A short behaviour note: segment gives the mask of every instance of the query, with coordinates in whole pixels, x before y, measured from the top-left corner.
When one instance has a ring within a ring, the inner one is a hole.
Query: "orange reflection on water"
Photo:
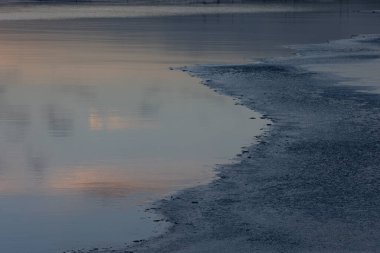
[[[49,181],[48,186],[50,189],[63,190],[73,190],[103,198],[107,198],[124,197],[136,191],[152,191],[158,193],[163,192],[167,185],[157,181],[143,180],[137,178],[130,175],[122,168],[111,166],[87,165],[89,166],[79,166],[61,169],[62,173],[55,174]]]
[[[89,123],[91,131],[92,130],[100,130],[104,129],[103,119],[100,117],[99,116],[97,113],[91,112],[88,119],[89,119]]]
[[[150,128],[157,127],[157,122],[146,120],[141,120],[130,118],[126,118],[117,114],[117,112],[113,112],[109,114],[107,113],[102,114],[94,110],[88,115],[89,129],[93,131],[108,130],[120,130],[127,129],[146,128]]]

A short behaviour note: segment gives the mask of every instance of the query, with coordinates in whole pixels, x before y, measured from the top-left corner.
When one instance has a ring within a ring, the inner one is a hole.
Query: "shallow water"
[[[120,247],[124,243],[150,236],[163,230],[167,225],[163,222],[153,222],[158,215],[142,212],[149,202],[181,188],[209,181],[213,176],[212,168],[215,163],[225,162],[245,144],[249,144],[252,134],[259,133],[265,122],[249,119],[257,114],[239,106],[234,106],[232,99],[219,95],[199,84],[197,80],[180,71],[169,71],[170,66],[179,66],[187,62],[186,58],[168,54],[156,33],[153,21],[145,20],[131,23],[126,30],[120,26],[119,20],[94,20],[74,21],[67,20],[62,22],[29,21],[1,24],[0,69],[1,86],[0,101],[0,227],[0,252],[60,252],[67,249],[113,246]],[[109,34],[105,26],[123,29],[123,33]],[[65,24],[73,25],[75,29],[68,28]],[[151,36],[155,37],[154,44],[150,42]]]
[[[371,33],[376,31],[378,16],[365,13],[355,13],[349,8],[342,13],[337,9],[331,12],[309,12],[247,13],[216,15],[209,14],[195,15],[191,12],[179,15],[159,14],[137,18],[125,18],[104,16],[95,18],[65,16],[55,20],[26,16],[7,6],[2,13],[14,12],[0,19],[0,156],[0,252],[31,253],[59,252],[66,249],[114,246],[118,247],[133,240],[145,238],[163,230],[166,223],[151,221],[160,217],[142,211],[149,202],[176,190],[208,181],[213,177],[212,166],[216,163],[224,163],[239,151],[239,147],[250,143],[253,136],[260,133],[266,122],[249,119],[259,115],[240,106],[234,106],[232,99],[219,95],[198,84],[198,80],[178,71],[170,71],[169,68],[200,63],[236,63],[255,58],[288,55],[290,51],[280,46],[284,44],[315,42],[347,36],[356,33]],[[70,13],[72,6],[66,6],[66,13]],[[327,29],[322,29],[328,21],[330,25]]]

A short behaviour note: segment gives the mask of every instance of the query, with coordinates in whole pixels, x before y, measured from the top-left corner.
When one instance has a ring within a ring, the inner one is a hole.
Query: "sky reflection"
[[[85,35],[87,25],[92,23],[86,20],[78,23],[79,30],[61,32],[65,25],[57,23],[34,23],[34,30],[25,29],[24,23],[0,23],[0,153],[0,218],[0,252],[11,250],[15,253],[24,253],[27,246],[29,253],[50,253],[78,247],[115,246],[151,235],[163,228],[165,223],[155,224],[151,219],[160,219],[156,215],[144,213],[141,205],[175,190],[210,180],[214,176],[211,168],[214,164],[227,161],[244,144],[248,144],[253,133],[264,126],[264,122],[255,122],[249,118],[258,115],[242,107],[234,106],[232,99],[221,96],[198,84],[198,80],[178,71],[169,71],[172,59],[176,57],[157,47],[145,43],[144,33],[130,34],[133,39],[126,43],[116,37],[97,32]]]

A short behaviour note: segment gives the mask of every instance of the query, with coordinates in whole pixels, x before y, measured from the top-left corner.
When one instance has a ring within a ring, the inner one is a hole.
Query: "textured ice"
[[[338,63],[344,57],[347,64],[351,62],[368,62],[378,64],[375,59],[379,55],[378,35],[369,35],[317,45],[297,46],[298,56],[285,59],[274,59],[254,64],[222,66],[198,66],[186,69],[193,74],[203,78],[207,86],[225,94],[238,98],[248,107],[257,110],[274,122],[267,134],[257,137],[261,142],[243,150],[238,163],[219,167],[219,179],[208,185],[186,190],[160,204],[161,211],[174,225],[167,234],[131,248],[135,252],[328,252],[378,252],[380,248],[380,170],[379,166],[380,148],[379,141],[380,108],[379,95],[357,91],[358,87],[338,85],[343,79],[308,70],[307,64]]]

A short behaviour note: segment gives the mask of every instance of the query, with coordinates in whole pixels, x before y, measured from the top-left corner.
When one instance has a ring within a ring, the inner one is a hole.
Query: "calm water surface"
[[[145,238],[163,231],[167,224],[151,222],[159,217],[142,211],[148,203],[178,189],[209,181],[213,176],[212,168],[215,163],[227,162],[242,146],[250,143],[253,136],[260,133],[265,121],[249,119],[259,115],[240,106],[235,106],[232,99],[219,95],[198,84],[199,80],[179,71],[170,71],[169,68],[200,63],[240,63],[255,58],[289,54],[282,44],[314,42],[376,31],[378,16],[365,13],[354,13],[348,8],[325,12],[279,9],[248,13],[244,7],[232,14],[195,13],[181,9],[181,15],[162,13],[138,15],[126,14],[104,14],[94,11],[73,12],[73,6],[50,7],[48,16],[45,5],[36,9],[3,7],[0,14],[0,242],[0,252],[25,253],[42,253],[59,252],[69,249],[114,246],[118,247],[133,240]]]

